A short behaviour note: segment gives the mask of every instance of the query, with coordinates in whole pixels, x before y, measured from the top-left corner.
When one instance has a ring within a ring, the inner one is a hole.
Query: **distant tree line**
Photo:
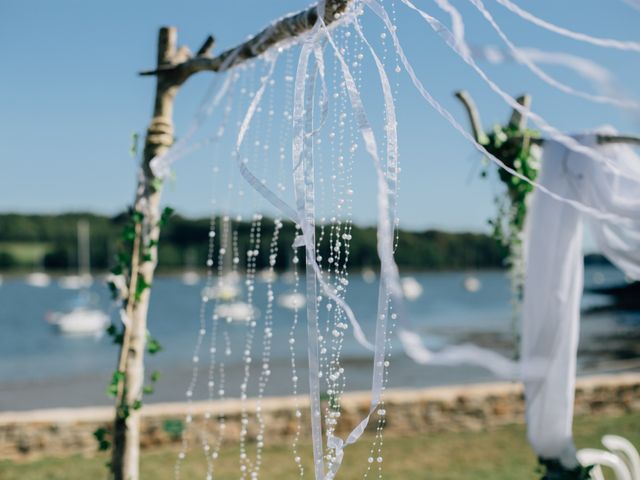
[[[122,229],[128,215],[122,214],[111,217],[88,213],[68,213],[55,215],[0,214],[0,267],[3,271],[42,268],[49,270],[68,271],[77,268],[77,224],[79,220],[88,220],[91,228],[91,266],[93,270],[103,271],[113,267],[115,253]],[[475,233],[457,233],[434,230],[420,231],[399,231],[396,255],[397,264],[405,270],[481,269],[502,268],[507,250],[488,235]],[[204,267],[208,248],[209,218],[192,219],[174,215],[163,230],[159,251],[159,267],[162,271]],[[377,267],[376,228],[353,226],[349,234],[349,265],[356,268]],[[296,234],[293,224],[285,223],[279,237],[279,252],[275,267],[281,271],[289,267],[292,251],[292,244]],[[265,217],[262,221],[262,239],[257,260],[258,269],[268,266],[269,247],[274,221]],[[251,222],[233,222],[233,228],[237,229],[239,250],[245,252],[248,245]],[[318,238],[323,237],[319,253],[326,260],[329,256],[329,241],[332,236],[330,226],[326,226],[323,236],[318,230]],[[347,233],[343,226],[341,232],[333,231],[333,247],[336,240],[342,242],[342,258],[344,258],[344,240],[341,235]],[[217,218],[216,225],[215,249],[219,248],[221,219]],[[247,260],[243,252],[240,259],[241,267]]]

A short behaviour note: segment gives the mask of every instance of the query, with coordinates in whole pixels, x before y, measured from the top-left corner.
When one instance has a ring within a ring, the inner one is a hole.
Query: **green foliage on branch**
[[[527,197],[533,190],[533,185],[501,168],[497,170],[500,179],[507,189],[507,197],[499,197],[495,199],[498,209],[497,217],[488,221],[493,230],[494,237],[506,245],[513,245],[513,243],[520,243],[520,235],[524,226],[527,210]],[[538,175],[539,167],[539,161],[532,153],[531,143],[529,139],[538,137],[537,131],[529,130],[522,131],[517,127],[509,124],[504,126],[500,125],[494,126],[493,130],[486,134],[487,138],[485,145],[487,151],[502,161],[505,165],[531,181],[535,181]],[[486,167],[481,173],[484,178],[488,175]]]
[[[105,451],[109,449],[112,443],[107,439],[110,435],[106,428],[100,427],[93,432],[93,435],[96,440],[98,444],[98,451]]]

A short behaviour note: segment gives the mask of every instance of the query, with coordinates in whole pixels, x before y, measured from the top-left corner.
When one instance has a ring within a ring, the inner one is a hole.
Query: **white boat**
[[[192,271],[185,271],[181,276],[181,280],[183,284],[191,286],[195,285],[200,282],[200,277],[198,273],[194,271],[190,270]]]
[[[99,335],[103,333],[110,322],[109,316],[105,313],[99,310],[81,306],[79,306],[65,313],[56,312],[49,315],[47,321],[53,325],[60,333],[70,335]]]
[[[464,278],[463,285],[465,289],[465,290],[471,293],[475,293],[480,290],[481,286],[481,282],[477,277],[473,276],[468,276]]]
[[[370,284],[376,281],[376,274],[374,270],[370,268],[366,267],[362,269],[362,278],[365,283]]]
[[[304,294],[295,292],[297,293],[291,292],[293,293],[285,293],[278,296],[277,301],[278,305],[282,307],[287,309],[292,310],[298,309],[304,306],[306,302],[306,298]]]
[[[25,279],[25,283],[30,286],[38,288],[44,288],[50,285],[51,281],[51,277],[47,274],[43,272],[34,272],[27,275]]]
[[[88,288],[92,285],[93,281],[90,271],[90,223],[86,220],[79,220],[77,224],[77,241],[78,263],[78,274],[61,277],[58,282],[59,286],[64,289],[79,290]]]
[[[197,272],[195,268],[197,264],[197,256],[194,250],[189,250],[186,254],[185,264],[186,270],[182,273],[181,278],[182,283],[186,285],[191,286],[197,285],[200,281],[200,276]]]
[[[89,275],[70,275],[62,277],[57,281],[59,286],[64,289],[78,290],[90,287],[93,283],[93,278]]]
[[[215,310],[215,314],[229,323],[236,322],[248,322],[257,318],[259,314],[259,311],[249,303],[238,301],[239,302],[223,303],[216,306]]]
[[[412,301],[415,300],[421,296],[423,292],[423,288],[419,282],[413,277],[405,277],[401,279],[401,284],[404,296],[408,300]]]
[[[241,291],[240,287],[237,282],[231,281],[227,281],[223,278],[218,284],[203,288],[202,292],[202,296],[210,299],[214,299],[226,301],[230,301],[236,298],[240,295]]]
[[[46,320],[55,327],[58,332],[66,335],[83,336],[91,335],[98,336],[103,334],[110,322],[109,315],[96,307],[97,298],[88,291],[93,282],[93,278],[90,273],[90,226],[88,221],[80,220],[77,225],[78,245],[78,274],[62,277],[58,283],[61,288],[77,290],[81,290],[68,310],[48,314]]]
[[[268,268],[260,271],[257,275],[258,280],[265,283],[273,283],[277,278],[277,273],[273,270]]]

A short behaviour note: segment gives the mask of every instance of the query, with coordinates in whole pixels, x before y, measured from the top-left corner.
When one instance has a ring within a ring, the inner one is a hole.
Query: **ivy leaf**
[[[152,355],[157,353],[161,351],[162,350],[162,346],[156,339],[152,337],[148,337],[147,342],[147,349],[148,353]]]
[[[160,221],[159,222],[159,226],[162,227],[166,226],[170,217],[172,216],[175,211],[173,208],[169,207],[165,207],[161,215]]]
[[[135,229],[132,225],[128,225],[123,228],[121,235],[122,240],[129,242],[129,241],[133,241],[135,238],[136,232],[135,234]]]
[[[117,328],[114,324],[110,324],[108,328],[107,326],[106,332],[109,336],[113,337],[117,335]]]
[[[163,180],[159,178],[153,178],[150,183],[151,186],[154,191],[160,191],[162,188],[163,184]]]
[[[113,373],[111,382],[107,388],[107,393],[109,396],[116,397],[119,383],[124,380],[124,373],[119,371],[114,371]]]
[[[144,214],[142,212],[138,211],[133,211],[131,215],[131,217],[133,221],[135,224],[139,224],[143,222],[144,218]]]
[[[140,400],[135,400],[132,406],[132,407],[134,410],[138,410],[142,408],[142,401]]]
[[[155,383],[156,382],[159,380],[161,375],[159,371],[154,371],[151,375],[151,381]]]
[[[163,430],[169,434],[173,438],[177,438],[181,435],[185,428],[184,424],[181,420],[175,419],[166,419],[163,424]]]
[[[130,154],[132,158],[136,158],[137,157],[138,149],[139,137],[140,137],[139,133],[135,132],[132,133],[131,141],[131,145],[129,151]]]
[[[98,441],[98,447],[99,451],[105,451],[110,448],[111,444],[106,438],[109,432],[103,427],[99,427],[101,428],[96,429],[93,433],[94,438]]]
[[[143,275],[140,274],[138,277],[138,283],[137,281],[136,287],[135,298],[136,302],[140,300],[142,294],[147,288],[151,287],[151,284],[147,283]]]
[[[117,261],[119,265],[123,268],[129,265],[131,258],[130,254],[125,252],[119,252],[117,255]]]
[[[111,296],[112,300],[116,300],[119,296],[119,292],[117,287],[114,282],[108,282],[108,286]]]
[[[152,386],[144,386],[143,388],[143,392],[145,395],[149,395],[154,393],[154,387]]]

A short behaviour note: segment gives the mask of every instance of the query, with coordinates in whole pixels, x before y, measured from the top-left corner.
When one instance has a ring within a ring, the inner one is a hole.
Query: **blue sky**
[[[217,38],[216,51],[232,46],[283,14],[307,7],[307,2],[295,0],[174,1],[164,0],[89,2],[85,0],[2,0],[0,7],[0,56],[2,60],[0,98],[0,211],[49,212],[84,210],[114,213],[123,209],[132,199],[136,166],[128,151],[132,132],[143,132],[150,117],[154,80],[136,76],[139,70],[153,67],[157,30],[162,25],[176,25],[180,42],[196,50],[209,32]],[[478,154],[420,99],[404,75],[400,79],[398,101],[402,165],[400,219],[405,228],[437,227],[458,230],[482,230],[493,211],[493,196],[499,190],[495,183],[481,180],[477,175]],[[462,110],[452,97],[454,89],[469,89],[478,103],[486,126],[506,118],[510,109],[484,86],[474,73],[448,50],[426,24],[397,0],[398,32],[417,73],[434,95],[466,124]],[[540,82],[523,67],[482,65],[505,90],[515,95],[527,90],[534,96],[534,108],[560,129],[574,131],[609,123],[626,132],[637,132],[639,126],[617,110],[567,96]],[[576,30],[619,39],[638,40],[640,15],[621,0],[518,0],[519,4],[547,19]],[[553,51],[565,51],[591,58],[614,72],[622,89],[637,92],[640,81],[640,58],[637,53],[619,52],[580,44],[534,27],[507,12],[493,0],[484,2],[517,45]],[[165,201],[187,215],[203,215],[209,212],[210,182],[204,174],[211,162],[211,151],[203,151],[181,160],[176,166],[177,181],[166,190]],[[178,94],[175,119],[177,135],[183,134],[212,76],[206,73],[190,80]],[[451,0],[464,13],[469,43],[500,45],[500,40],[467,1]],[[369,200],[375,191],[372,172],[361,174],[362,196],[354,202],[354,217],[357,223],[372,224],[376,216]],[[561,68],[547,69],[561,80],[589,91],[590,84]],[[448,24],[448,20],[431,0],[414,0],[419,5]],[[378,36],[382,27],[368,12],[364,22],[368,34]],[[376,86],[365,77],[362,88],[365,99]]]

